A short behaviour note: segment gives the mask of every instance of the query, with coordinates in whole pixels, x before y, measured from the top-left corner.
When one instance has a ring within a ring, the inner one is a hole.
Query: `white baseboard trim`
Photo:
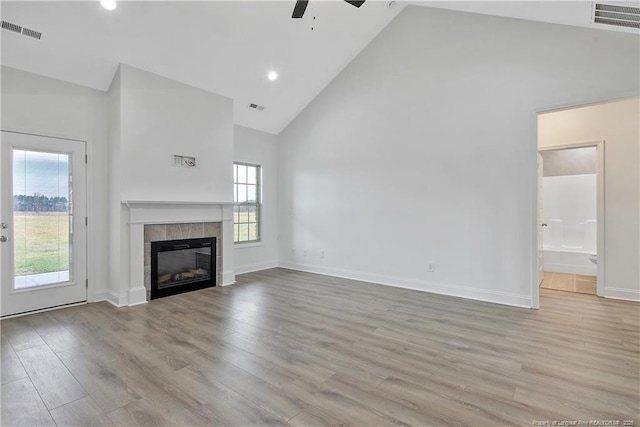
[[[623,300],[636,302],[640,302],[640,290],[635,290],[613,287],[605,286],[604,291],[604,297],[606,298]]]
[[[279,265],[278,260],[273,260],[275,261],[271,261],[253,264],[239,266],[235,266],[235,273],[236,275],[240,274],[244,274],[259,271],[278,267]]]
[[[107,290],[107,296],[106,300],[113,305],[118,308],[123,307],[128,305],[128,296],[125,292],[125,294],[118,294],[111,290]]]
[[[137,287],[129,290],[128,306],[133,306],[147,303],[147,289],[143,286],[141,287]]]
[[[92,295],[88,300],[89,303],[99,302],[107,300],[108,296],[108,290],[106,289],[103,289],[99,290],[93,291]]]
[[[220,278],[220,286],[227,286],[235,283],[235,273],[232,271],[223,271]]]
[[[349,279],[402,288],[423,291],[438,294],[464,298],[495,303],[519,307],[528,308],[532,308],[532,297],[529,295],[521,295],[504,292],[481,289],[457,285],[452,285],[441,283],[431,282],[414,279],[404,278],[353,271],[286,262],[280,262],[279,267],[306,272]]]

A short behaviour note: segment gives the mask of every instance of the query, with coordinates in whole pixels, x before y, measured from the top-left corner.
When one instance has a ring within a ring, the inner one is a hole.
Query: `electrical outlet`
[[[325,255],[324,251],[320,251],[319,256],[322,260],[323,259]]]
[[[295,254],[295,249],[292,248],[291,251],[291,255],[294,256]]]
[[[306,249],[303,253],[303,257],[307,257],[307,252]]]
[[[435,264],[433,263],[429,263],[428,266],[427,271],[430,272],[435,272]]]

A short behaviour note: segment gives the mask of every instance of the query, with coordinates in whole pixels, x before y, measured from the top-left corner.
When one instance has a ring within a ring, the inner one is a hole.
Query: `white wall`
[[[638,91],[639,40],[638,36],[426,8],[409,6],[279,135],[280,257],[282,266],[515,305],[535,306],[534,289],[536,169],[535,111],[547,106],[576,104]],[[429,261],[435,263],[435,272],[426,272]]]
[[[604,164],[605,198],[604,214],[605,240],[604,289],[603,296],[629,299],[640,300],[640,274],[639,267],[640,249],[640,187],[639,183],[640,155],[640,97],[615,102],[603,103],[584,107],[542,114],[538,118],[538,135],[540,148],[563,144],[590,141],[604,140]]]
[[[129,210],[121,202],[126,201],[209,202],[232,202],[232,173],[234,142],[233,131],[233,101],[228,98],[129,66],[121,63],[109,91],[110,104],[109,133],[110,222],[112,229],[109,286],[109,301],[117,306],[128,305],[131,290],[129,234]],[[173,166],[173,154],[196,157],[197,166],[193,169]]]
[[[123,175],[121,157],[121,70],[119,66],[108,91],[109,98],[108,119],[108,137],[109,141],[108,148],[109,208],[109,274],[108,278],[109,290],[108,299],[113,302],[123,299],[119,296],[124,293],[123,285],[128,283],[129,273],[129,252],[125,244],[128,237],[127,210],[121,203],[122,199],[122,179]]]
[[[3,66],[1,70],[2,76],[2,107],[1,128],[49,136],[79,139],[87,142],[88,164],[88,274],[89,281],[88,296],[89,301],[103,300],[106,296],[107,280],[107,242],[108,238],[107,201],[107,93],[42,76]]]
[[[256,164],[260,165],[262,169],[262,217],[261,226],[262,236],[261,243],[235,244],[235,272],[239,274],[278,266],[278,197],[277,184],[278,178],[277,155],[277,137],[274,135],[240,126],[235,126],[234,135],[234,161]]]
[[[232,202],[233,124],[233,100],[225,97],[122,64],[120,68],[121,126],[120,158],[122,178],[121,196],[125,200],[199,201],[222,202]],[[173,154],[197,157],[196,168],[173,167]]]

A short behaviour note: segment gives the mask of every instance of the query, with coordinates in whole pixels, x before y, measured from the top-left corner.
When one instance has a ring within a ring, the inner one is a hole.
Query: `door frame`
[[[597,242],[597,275],[596,294],[600,297],[604,297],[605,259],[606,255],[605,250],[605,229],[604,225],[605,211],[605,183],[604,179],[605,165],[605,140],[592,140],[588,141],[555,144],[550,146],[538,147],[538,152],[577,148],[596,147],[596,188],[597,220],[596,224]]]
[[[540,264],[542,263],[542,267],[544,266],[544,250],[543,246],[544,240],[543,231],[543,219],[541,213],[545,207],[542,199],[543,195],[540,190],[543,185],[542,181],[543,177],[544,160],[539,150],[537,153],[537,191],[538,189],[537,198],[537,222],[538,226],[537,231],[537,269],[538,275],[537,279],[538,285],[539,288],[544,279],[544,270],[542,269]]]
[[[531,202],[530,209],[531,215],[529,219],[531,235],[530,258],[531,309],[539,309],[539,285],[537,282],[538,273],[537,269],[538,261],[538,238],[537,234],[538,230],[537,197],[537,176],[538,130],[538,118],[540,114],[573,109],[599,104],[618,101],[640,96],[639,90],[628,90],[610,93],[608,96],[587,98],[564,102],[560,101],[554,104],[533,106],[530,111],[529,122],[530,129],[529,133],[530,137],[528,146],[530,173],[530,186]]]
[[[87,139],[80,138],[56,133],[57,132],[43,132],[27,130],[8,126],[0,126],[0,140],[2,133],[7,133],[18,134],[74,142],[79,142],[84,144],[85,161],[84,166],[84,177],[85,197],[84,204],[85,216],[87,220],[91,213],[90,192],[90,185],[92,181],[91,173],[89,167],[90,149],[91,145]],[[90,275],[91,266],[89,246],[90,241],[91,227],[85,219],[85,229],[84,272],[86,285],[85,286],[85,300],[80,302],[51,307],[20,313],[5,316],[1,319],[6,319],[41,312],[60,309],[65,307],[85,304],[94,301],[94,287],[89,279]],[[6,173],[0,170],[1,175]]]
[[[90,248],[97,246],[96,243],[108,238],[106,233],[103,238],[95,234],[100,232],[92,218],[96,217],[93,213],[104,209],[96,209],[96,204],[93,195],[96,183],[100,183],[100,179],[96,175],[96,168],[93,167],[96,148],[93,146],[98,142],[95,137],[69,134],[54,130],[42,128],[25,128],[17,126],[11,126],[1,122],[0,127],[0,131],[52,138],[70,140],[74,141],[85,142],[88,159],[86,163],[86,172],[87,204],[86,209],[89,220],[87,226],[87,277],[88,281],[87,294],[87,301],[88,303],[106,300],[107,290],[106,284],[102,284],[100,279],[96,276],[100,270],[100,266],[104,261],[98,258],[94,250]],[[109,252],[105,249],[104,256]]]

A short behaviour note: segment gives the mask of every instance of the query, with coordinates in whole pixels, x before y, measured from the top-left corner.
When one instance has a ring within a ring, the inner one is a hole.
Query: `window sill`
[[[256,247],[264,246],[264,242],[260,241],[256,242],[234,242],[234,249],[240,249]]]

